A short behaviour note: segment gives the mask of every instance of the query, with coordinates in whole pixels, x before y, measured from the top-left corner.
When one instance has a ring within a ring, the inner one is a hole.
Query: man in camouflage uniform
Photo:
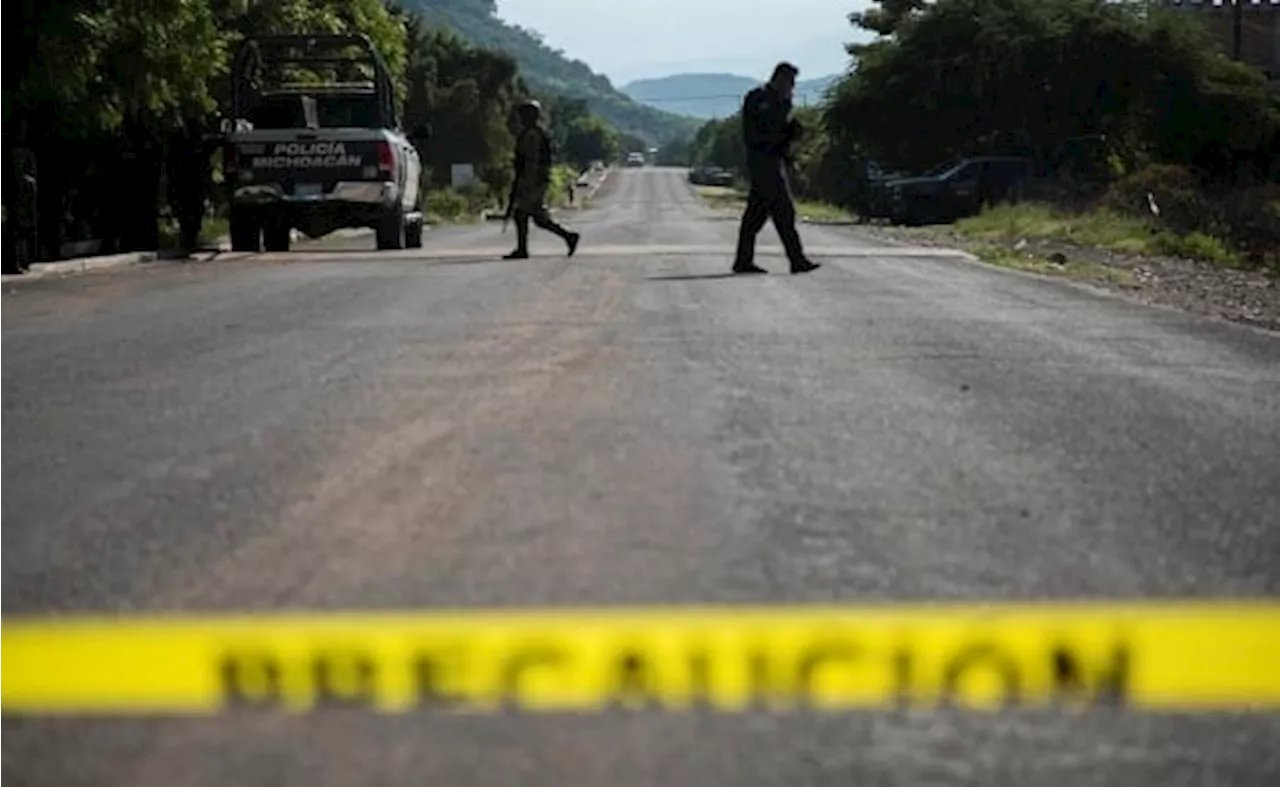
[[[793,273],[806,273],[821,267],[805,258],[795,223],[796,216],[787,169],[790,144],[799,137],[801,130],[798,122],[791,117],[793,92],[798,70],[795,66],[785,62],[777,65],[769,82],[746,93],[742,109],[742,120],[750,189],[740,228],[733,272],[743,274],[768,273],[753,262],[756,238],[767,220],[772,220],[782,242]]]
[[[508,210],[514,212],[517,234],[517,248],[503,259],[525,259],[529,258],[528,239],[530,219],[539,227],[555,234],[566,242],[569,257],[574,255],[581,235],[566,229],[551,219],[546,204],[551,172],[551,144],[549,134],[541,125],[541,105],[532,99],[516,108],[518,127],[514,163],[515,178]]]

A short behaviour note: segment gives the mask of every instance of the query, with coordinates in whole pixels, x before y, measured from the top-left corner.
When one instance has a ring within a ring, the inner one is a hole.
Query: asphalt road
[[[801,228],[821,271],[791,278],[769,228],[758,258],[774,276],[726,278],[736,223],[701,206],[675,170],[617,172],[592,209],[565,217],[585,238],[572,260],[555,238],[535,230],[533,260],[496,261],[512,241],[493,225],[431,230],[422,251],[374,253],[371,237],[327,242],[292,253],[151,266],[5,286],[3,301],[3,613],[85,611],[393,608],[447,606],[1278,595],[1280,582],[1280,337],[918,249],[885,246],[848,228]],[[1080,714],[635,715],[526,718],[332,715],[175,721],[4,720],[4,775],[10,785],[576,785],[1261,784],[1280,774],[1280,721],[1275,717],[1186,718],[1099,712]]]

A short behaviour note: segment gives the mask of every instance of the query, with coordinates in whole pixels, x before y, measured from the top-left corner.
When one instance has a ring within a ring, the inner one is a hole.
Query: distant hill
[[[586,100],[592,111],[620,129],[659,143],[696,130],[697,119],[641,104],[615,88],[605,76],[594,73],[586,63],[568,58],[561,52],[546,46],[537,32],[506,23],[498,18],[495,0],[400,0],[404,7],[416,11],[430,24],[450,29],[472,45],[507,53],[517,61],[527,82],[536,89]]]
[[[622,87],[622,91],[637,101],[652,107],[704,119],[729,116],[738,111],[744,94],[758,84],[759,80],[734,74],[706,73],[688,73],[634,81]],[[825,92],[841,75],[833,74],[823,77],[798,81],[796,88],[795,105],[820,103]]]

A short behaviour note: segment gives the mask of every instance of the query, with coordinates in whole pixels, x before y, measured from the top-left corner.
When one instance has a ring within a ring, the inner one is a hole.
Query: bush
[[[575,184],[580,174],[573,165],[561,164],[552,168],[550,183],[548,188],[547,199],[548,204],[552,206],[562,206],[568,203],[568,191],[570,184]]]
[[[1225,217],[1223,223],[1227,237],[1233,246],[1242,252],[1251,266],[1256,267],[1268,266],[1280,271],[1280,185],[1274,183],[1241,190],[1224,196],[1223,205]]]
[[[1179,232],[1192,232],[1206,229],[1206,220],[1212,221],[1213,205],[1206,202],[1202,185],[1198,177],[1188,168],[1169,165],[1154,165],[1143,169],[1114,183],[1101,198],[1100,206],[1124,215],[1156,218],[1161,225]],[[1152,213],[1149,199],[1153,199],[1159,211],[1158,216]]]
[[[431,190],[426,195],[425,205],[428,216],[437,221],[455,221],[469,213],[469,206],[467,198],[457,190],[450,188]]]
[[[1221,261],[1239,251],[1253,268],[1280,263],[1280,198],[1280,184],[1268,184],[1244,188],[1229,188],[1205,184],[1190,168],[1162,165],[1148,167],[1112,185],[1099,203],[1102,207],[1128,216],[1141,217],[1181,238],[1176,241],[1160,241],[1165,248],[1195,249],[1197,258]],[[1148,202],[1148,193],[1154,199],[1159,215],[1153,215]]]
[[[492,205],[492,193],[488,185],[482,181],[476,180],[469,184],[460,187],[455,190],[465,200],[468,213],[478,214]]]
[[[1168,231],[1157,234],[1154,240],[1154,248],[1162,254],[1180,257],[1207,261],[1229,266],[1237,264],[1238,258],[1221,239],[1199,232],[1193,232],[1186,235],[1178,235]]]

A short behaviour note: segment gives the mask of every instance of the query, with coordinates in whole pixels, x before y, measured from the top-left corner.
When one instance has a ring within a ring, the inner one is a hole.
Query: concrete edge
[[[32,263],[25,273],[15,274],[3,274],[0,279],[4,283],[31,281],[57,275],[66,275],[91,271],[131,266],[168,258],[160,252],[136,252],[128,253],[50,262]]]
[[[66,276],[96,271],[135,266],[154,262],[190,260],[202,254],[223,254],[231,252],[230,239],[223,235],[212,246],[195,250],[190,255],[174,250],[135,252],[48,262],[33,263],[25,273],[0,275],[0,284],[6,284],[35,281],[53,276]],[[373,230],[368,228],[337,229],[332,235],[348,238],[366,237],[373,234]],[[309,240],[306,236],[294,230],[291,237],[294,242],[305,242]]]

